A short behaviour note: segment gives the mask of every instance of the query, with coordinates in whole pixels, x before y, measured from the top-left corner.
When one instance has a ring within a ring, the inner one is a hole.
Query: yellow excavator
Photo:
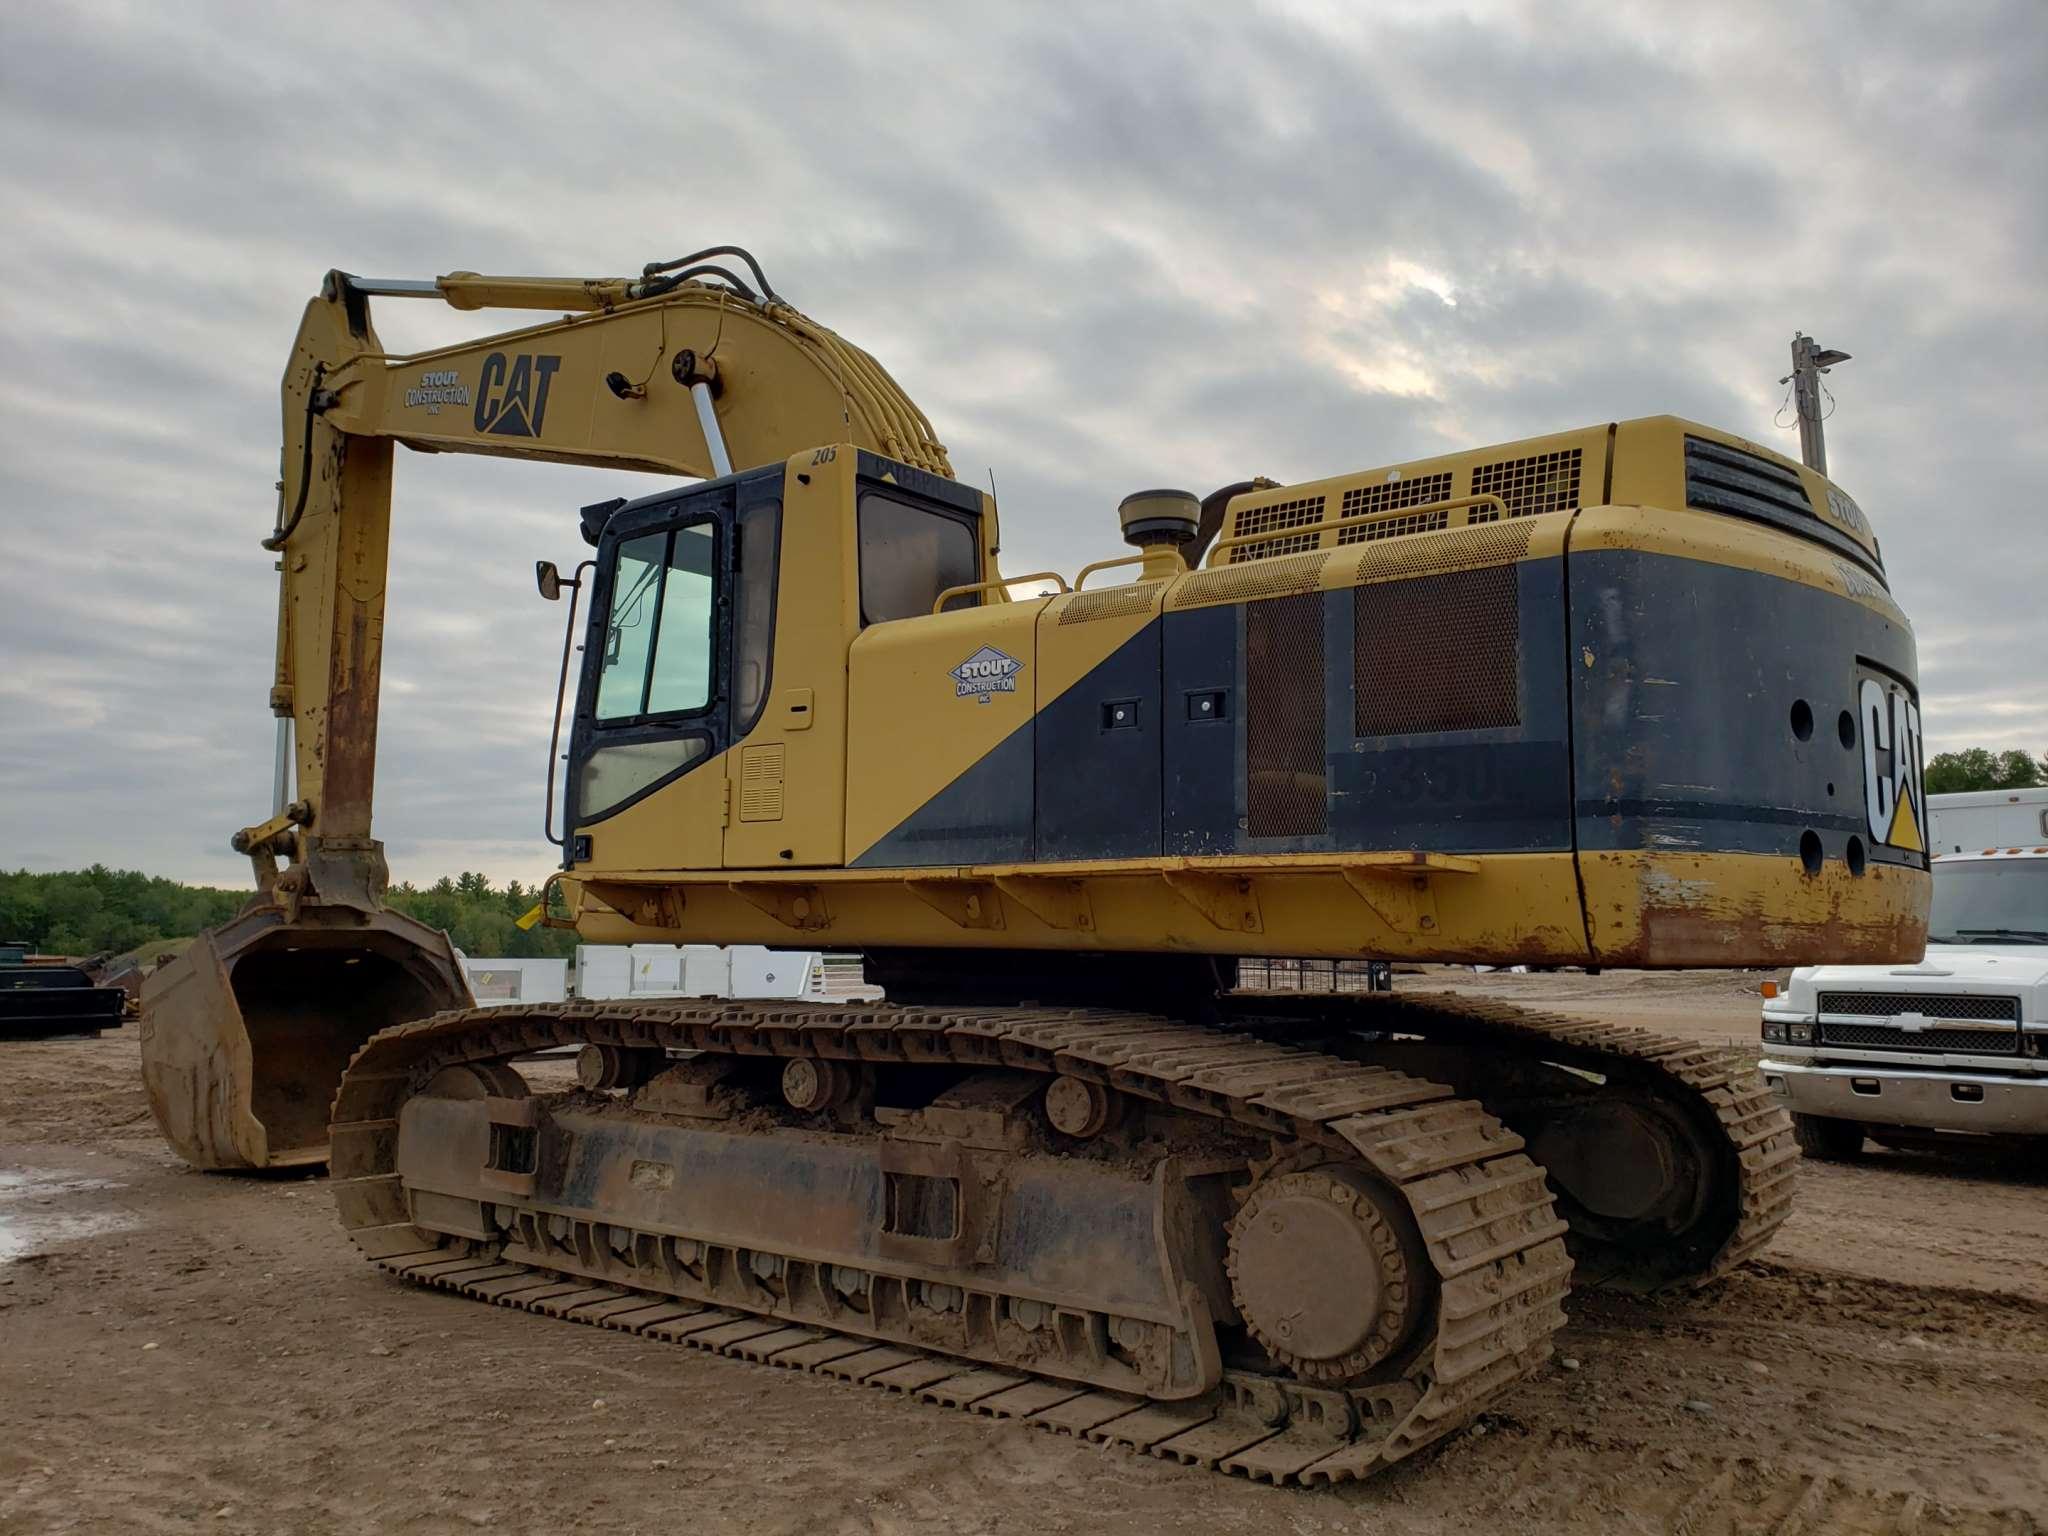
[[[203,1169],[329,1164],[342,1222],[367,1259],[414,1284],[881,1388],[1273,1482],[1361,1478],[1472,1420],[1547,1358],[1570,1285],[1697,1285],[1759,1250],[1788,1211],[1797,1148],[1750,1061],[1683,1040],[1432,993],[1282,994],[1235,985],[1240,956],[1662,968],[1910,961],[1922,951],[1928,888],[1913,639],[1857,504],[1821,476],[1736,436],[1662,416],[1292,483],[1135,492],[1117,508],[1128,552],[1075,573],[1002,574],[995,500],[956,480],[926,418],[873,359],[784,303],[746,252],[720,247],[619,280],[329,278],[307,310],[285,377],[277,555],[279,763],[272,816],[235,834],[261,887],[250,907],[149,980],[143,1027],[148,1094],[171,1145]],[[588,939],[857,948],[887,1002],[686,1001],[475,1006],[447,940],[389,910],[371,814],[393,445],[647,471],[671,483],[579,512],[588,559],[536,570],[543,596],[570,598],[548,785],[549,918]],[[371,300],[550,311],[533,327],[413,356],[381,349]],[[576,1077],[531,1059],[573,1046]]]

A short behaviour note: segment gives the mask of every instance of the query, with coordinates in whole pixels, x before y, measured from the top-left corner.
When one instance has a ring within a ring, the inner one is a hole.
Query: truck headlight
[[[1786,1039],[1786,1027],[1783,1021],[1767,1017],[1762,1020],[1762,1039],[1768,1043],[1784,1043]]]
[[[1791,1021],[1787,1026],[1787,1043],[1804,1044],[1814,1044],[1817,1035],[1816,1024],[1809,1020]]]

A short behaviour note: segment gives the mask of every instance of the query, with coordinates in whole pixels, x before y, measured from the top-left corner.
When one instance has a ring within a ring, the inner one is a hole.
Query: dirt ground
[[[849,1386],[404,1287],[368,1269],[340,1233],[321,1179],[230,1179],[191,1173],[160,1144],[143,1101],[133,1027],[99,1041],[0,1045],[0,1532],[708,1532],[1271,1532],[1526,1533],[2044,1532],[2048,1523],[2048,1175],[1980,1161],[1880,1153],[1858,1167],[1807,1165],[1798,1211],[1767,1255],[1707,1292],[1674,1299],[1575,1296],[1556,1362],[1473,1428],[1372,1483],[1331,1491],[1274,1490]],[[1403,987],[1451,983],[1541,1006],[1716,1038],[1755,1038],[1754,977],[1445,976],[1402,980]]]

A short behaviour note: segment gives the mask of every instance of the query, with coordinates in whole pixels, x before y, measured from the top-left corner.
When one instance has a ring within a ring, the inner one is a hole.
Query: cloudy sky
[[[273,583],[259,540],[273,519],[278,379],[300,308],[327,269],[419,278],[453,270],[599,276],[723,241],[750,246],[790,300],[877,354],[932,417],[963,478],[996,470],[1012,569],[1065,568],[1115,552],[1114,502],[1137,486],[1304,478],[1631,415],[1674,410],[1798,453],[1774,419],[1794,328],[1856,355],[1832,376],[1831,467],[1878,525],[1898,596],[1918,627],[1928,746],[2048,745],[2048,456],[2037,416],[2048,399],[2048,10],[2036,0],[1991,4],[1556,5],[1304,3],[1221,7],[376,5],[0,4],[0,865],[58,869],[97,860],[193,879],[245,884],[228,832],[268,813]],[[378,810],[395,873],[420,880],[462,868],[539,878],[541,785],[562,613],[532,596],[531,561],[577,556],[576,507],[657,484],[621,474],[400,454]],[[383,302],[377,319],[388,346],[420,347],[526,320]]]

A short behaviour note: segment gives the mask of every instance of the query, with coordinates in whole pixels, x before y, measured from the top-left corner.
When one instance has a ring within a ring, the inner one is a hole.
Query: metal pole
[[[292,716],[280,714],[277,718],[273,792],[273,816],[282,816],[289,801],[291,776]]]
[[[732,474],[732,466],[716,415],[709,387],[700,380],[688,385],[710,456],[715,479]]]
[[[1836,363],[1850,360],[1850,353],[1820,348],[1813,338],[1796,332],[1791,347],[1793,370],[1786,378],[1792,383],[1800,433],[1802,463],[1824,476],[1827,472],[1820,377]]]

